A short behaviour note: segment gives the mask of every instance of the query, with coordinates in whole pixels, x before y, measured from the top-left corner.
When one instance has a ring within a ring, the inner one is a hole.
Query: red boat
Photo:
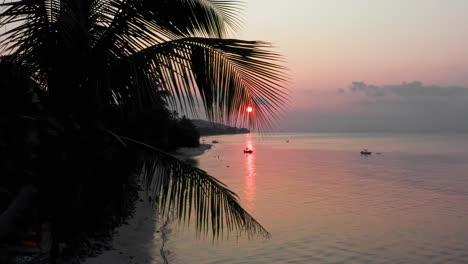
[[[246,148],[245,150],[244,148],[244,153],[250,153],[248,154],[253,153],[253,152],[254,151],[248,148]]]

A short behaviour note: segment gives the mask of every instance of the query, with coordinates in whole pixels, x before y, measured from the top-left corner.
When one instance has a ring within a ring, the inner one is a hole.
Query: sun
[[[253,109],[251,106],[248,106],[246,109],[247,112],[250,113],[254,110]]]

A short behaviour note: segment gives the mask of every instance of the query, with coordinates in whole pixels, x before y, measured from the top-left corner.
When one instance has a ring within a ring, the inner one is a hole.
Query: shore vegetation
[[[0,50],[0,169],[2,176],[0,184],[0,242],[8,245],[17,244],[40,249],[42,257],[57,262],[65,255],[73,256],[94,237],[98,237],[126,221],[140,184],[148,192],[161,216],[171,214],[187,224],[192,220],[200,234],[211,234],[215,239],[233,231],[251,236],[270,236],[267,230],[240,206],[238,197],[216,178],[167,154],[172,148],[194,144],[190,126],[184,119],[174,123],[173,109],[196,115],[202,108],[211,121],[233,124],[247,124],[251,128],[265,129],[271,126],[284,107],[287,94],[285,87],[288,78],[282,57],[272,50],[271,44],[261,41],[250,41],[227,38],[242,25],[238,15],[242,7],[239,1],[197,0],[14,0],[0,3]],[[256,115],[248,115],[243,109],[253,105]]]

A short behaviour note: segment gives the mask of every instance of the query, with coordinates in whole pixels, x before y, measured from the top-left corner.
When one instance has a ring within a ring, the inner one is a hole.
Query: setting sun
[[[254,110],[253,109],[251,106],[248,106],[246,109],[247,112],[250,113]]]

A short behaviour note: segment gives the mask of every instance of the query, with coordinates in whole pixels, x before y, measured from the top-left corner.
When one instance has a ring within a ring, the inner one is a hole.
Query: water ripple
[[[225,137],[216,147],[216,155],[207,154],[198,158],[200,167],[216,176],[238,194],[246,207],[274,236],[269,241],[257,240],[250,241],[244,238],[226,241],[195,240],[192,232],[173,234],[168,245],[173,253],[173,263],[370,263],[374,264],[417,263],[468,263],[468,176],[467,155],[387,151],[383,154],[364,158],[352,151],[333,149],[341,145],[352,146],[356,143],[346,143],[350,139],[328,137],[321,143],[319,137],[309,138],[304,134],[296,145],[293,139],[286,145],[284,138],[260,141],[250,140],[255,149],[253,156],[246,157],[239,152],[244,146],[243,136]],[[398,140],[411,145],[411,138],[383,139],[404,149],[406,145],[398,145]],[[236,163],[238,167],[246,166],[244,170],[231,169]],[[382,149],[392,149],[386,145],[381,145]],[[226,164],[232,165],[229,169]]]

